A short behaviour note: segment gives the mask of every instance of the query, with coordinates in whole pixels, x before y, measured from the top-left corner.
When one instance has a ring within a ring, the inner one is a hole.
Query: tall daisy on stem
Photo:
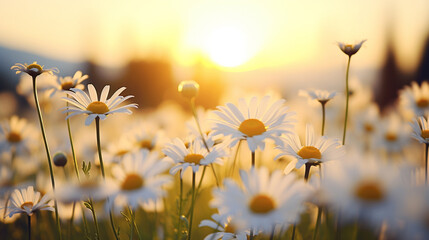
[[[115,113],[125,113],[129,114],[133,113],[128,108],[132,107],[137,108],[137,104],[133,103],[122,106],[118,106],[128,99],[134,97],[131,95],[124,97],[119,95],[127,88],[123,87],[119,89],[108,99],[108,94],[111,87],[107,84],[103,89],[99,99],[95,88],[91,83],[88,86],[89,95],[78,88],[72,88],[67,92],[70,97],[64,97],[63,99],[72,105],[66,107],[64,113],[70,114],[65,118],[67,119],[73,116],[81,114],[86,114],[88,115],[85,121],[85,125],[90,125],[95,119],[96,127],[96,131],[97,147],[101,170],[101,172],[104,180],[105,178],[105,171],[102,156],[100,134],[100,119],[103,120],[107,118],[107,115]],[[110,218],[112,227],[115,234],[115,238],[118,239],[116,228],[114,226],[112,213],[110,210]]]
[[[324,137],[318,138],[315,137],[314,129],[312,125],[306,125],[306,134],[305,145],[302,145],[298,135],[294,134],[287,137],[285,147],[278,147],[282,152],[276,156],[276,160],[281,156],[287,155],[295,158],[296,165],[294,166],[298,169],[305,165],[305,174],[304,178],[307,183],[310,171],[312,166],[318,166],[320,167],[323,162],[340,159],[344,155],[343,148],[339,142]],[[320,220],[321,211],[319,207],[316,223],[314,238],[316,237]],[[293,161],[285,170],[285,172],[290,172]],[[293,230],[293,238],[295,232]],[[294,229],[297,227],[294,224]]]
[[[429,140],[429,123],[428,118],[422,117],[420,117],[416,120],[415,118],[411,125],[413,129],[413,133],[412,136],[418,141],[425,144],[425,183],[427,186],[428,170],[428,160]]]
[[[73,77],[69,76],[57,78],[57,80],[53,86],[52,87],[51,86],[52,90],[51,96],[58,92],[63,93],[73,88],[82,89],[84,89],[84,85],[81,83],[87,79],[88,79],[88,75],[82,75],[82,71],[77,71],[74,75]],[[73,141],[69,118],[67,118],[67,124],[69,139],[71,147],[72,155],[74,163],[75,172],[78,180],[80,181],[79,170],[78,171],[79,168],[77,163],[75,151]],[[67,101],[66,106],[69,106],[69,103]],[[66,96],[69,97],[68,93]]]
[[[27,214],[28,220],[28,239],[31,240],[31,216],[36,212],[43,210],[54,211],[54,208],[48,204],[51,200],[49,196],[45,194],[41,199],[41,192],[35,192],[33,186],[29,186],[19,190],[15,189],[11,196],[11,204],[9,207],[10,211],[9,213],[9,217],[12,217],[14,214],[23,213]]]
[[[243,98],[239,100],[238,107],[231,103],[227,103],[226,107],[220,106],[213,112],[220,118],[215,121],[215,125],[213,128],[213,135],[221,135],[230,137],[229,147],[233,147],[241,140],[246,140],[249,148],[252,154],[251,166],[256,166],[255,157],[255,152],[257,148],[264,149],[265,145],[265,139],[273,139],[277,145],[281,145],[282,143],[279,137],[283,134],[290,133],[289,129],[293,127],[292,123],[295,121],[291,118],[295,113],[288,111],[288,107],[284,106],[285,99],[283,99],[272,102],[271,97],[269,96],[265,96],[258,102],[258,97],[253,97],[247,105],[246,101]]]
[[[205,138],[205,134],[202,131],[195,105],[195,99],[198,94],[199,90],[199,85],[197,82],[193,81],[183,81],[178,85],[178,90],[183,96],[189,100],[194,118],[199,132],[204,145],[208,152],[210,152],[210,150]],[[211,163],[211,168],[215,177],[217,186],[219,186],[219,182],[214,168],[212,164]],[[203,176],[204,174],[206,169],[206,165],[203,171]]]
[[[321,135],[324,136],[325,124],[325,114],[326,116],[325,106],[329,100],[333,99],[336,95],[337,94],[336,92],[332,92],[321,90],[310,90],[306,91],[302,90],[299,93],[299,95],[307,97],[311,99],[312,100],[316,100],[321,104],[322,110],[322,122]]]
[[[38,65],[36,61],[31,64],[25,64],[17,63],[10,69],[16,71],[16,75],[24,72],[32,77],[33,89],[33,94],[36,107],[37,111],[43,139],[45,147],[47,158],[50,174],[51,180],[51,184],[54,191],[55,191],[55,183],[53,170],[52,165],[52,161],[49,148],[44,126],[43,119],[40,107],[37,91],[37,82],[36,80],[39,75],[46,73],[51,74],[60,72],[56,68],[50,69],[45,69],[44,66]],[[54,206],[57,225],[60,239],[62,238],[60,220],[59,220],[57,204],[56,200],[54,200]]]
[[[190,167],[192,170],[192,190],[189,227],[188,232],[188,239],[191,239],[194,205],[195,207],[196,194],[195,183],[196,173],[199,169],[200,166],[206,166],[213,163],[222,163],[222,160],[220,158],[224,156],[224,151],[219,147],[213,147],[213,141],[206,141],[207,146],[212,149],[209,153],[203,145],[202,139],[196,138],[190,143],[188,149],[185,145],[181,139],[175,138],[172,143],[166,144],[166,148],[163,149],[163,153],[167,156],[166,159],[171,162],[177,164],[170,169],[170,174],[174,174],[180,171],[181,190],[182,192],[182,177],[187,168]],[[181,216],[181,204],[182,200],[180,200],[180,204],[179,217]],[[181,225],[179,219],[179,230]],[[181,197],[182,199],[182,193],[180,193]]]
[[[347,44],[339,42],[338,45],[341,50],[348,56],[348,60],[346,74],[346,104],[345,115],[344,126],[342,143],[344,146],[345,142],[347,124],[348,113],[349,99],[349,94],[350,96],[349,89],[348,79],[349,77],[349,72],[351,57],[358,52],[362,45],[366,40],[362,40],[360,43],[356,44]]]

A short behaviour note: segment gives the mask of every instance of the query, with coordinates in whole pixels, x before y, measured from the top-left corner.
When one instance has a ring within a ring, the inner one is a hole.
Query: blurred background
[[[164,0],[154,1],[132,0],[123,1],[105,0],[88,0],[62,1],[38,0],[40,1],[2,1],[0,9],[0,94],[14,92],[19,79],[9,67],[17,62],[26,63],[36,61],[48,68],[57,66],[60,70],[59,76],[73,75],[77,69],[90,76],[88,82],[94,83],[99,89],[106,84],[111,84],[114,89],[124,85],[128,88],[126,94],[135,95],[140,107],[154,107],[166,100],[183,101],[177,93],[177,85],[180,81],[192,79],[200,83],[201,90],[198,102],[206,107],[213,107],[219,104],[220,97],[233,89],[240,89],[248,91],[280,91],[285,98],[295,96],[300,88],[316,88],[343,91],[347,57],[337,48],[337,42],[354,43],[367,39],[363,47],[352,59],[351,76],[370,86],[376,91],[376,100],[383,108],[395,101],[398,89],[412,81],[421,81],[429,78],[429,0],[404,1],[400,0],[370,0],[352,1],[336,0],[312,1],[272,0],[268,1],[230,0],[205,1],[197,0],[168,1]]]

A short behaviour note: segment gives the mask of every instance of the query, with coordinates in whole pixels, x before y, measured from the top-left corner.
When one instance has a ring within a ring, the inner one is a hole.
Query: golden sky
[[[0,45],[60,59],[72,61],[81,61],[89,58],[108,66],[122,66],[132,57],[172,58],[174,64],[181,66],[190,66],[201,61],[230,71],[242,71],[266,68],[299,67],[309,67],[318,69],[329,68],[345,61],[338,56],[336,41],[343,41],[353,43],[364,39],[368,39],[355,64],[360,67],[379,66],[382,60],[390,26],[396,50],[399,55],[401,66],[406,70],[413,70],[420,57],[421,50],[429,29],[429,2],[425,0],[376,0],[347,1],[341,0],[304,0],[300,1],[284,0],[261,1],[227,0],[207,1],[203,0],[165,1],[128,0],[124,1],[106,0],[90,1],[86,0],[62,1],[41,0],[37,1],[3,1],[0,10]]]

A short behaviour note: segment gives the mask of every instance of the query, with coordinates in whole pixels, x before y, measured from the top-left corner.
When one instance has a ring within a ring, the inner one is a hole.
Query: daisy
[[[208,152],[201,138],[198,137],[189,143],[189,147],[186,147],[184,142],[176,137],[171,143],[167,143],[165,148],[163,149],[163,153],[167,156],[165,159],[176,164],[170,170],[170,174],[174,175],[177,171],[181,170],[181,178],[189,166],[195,174],[198,171],[200,166],[206,166],[212,163],[222,164],[223,162],[221,159],[225,154],[223,150],[218,146],[213,147],[213,142],[210,138],[206,142],[211,152]]]
[[[107,163],[120,163],[123,158],[127,155],[132,153],[135,149],[136,150],[135,146],[132,141],[128,138],[124,136],[123,136],[119,138],[119,139],[112,143],[108,145],[108,147],[103,155],[105,158]]]
[[[403,123],[402,119],[396,114],[392,113],[385,118],[378,122],[376,126],[376,130],[374,136],[375,141],[374,142],[375,146],[381,149],[385,149],[388,152],[400,152],[405,149],[410,139],[410,130],[408,124]]]
[[[275,171],[270,175],[267,168],[263,168],[257,169],[253,167],[248,171],[240,171],[241,180],[243,185],[243,188],[237,183],[231,179],[224,180],[224,189],[217,188],[213,190],[213,200],[209,203],[212,207],[217,208],[221,215],[232,216],[244,226],[248,229],[250,229],[256,234],[260,231],[270,233],[276,225],[281,225],[292,224],[298,221],[300,215],[305,208],[304,203],[309,194],[308,187],[302,180],[296,180],[295,174],[284,175],[281,171]]]
[[[411,126],[413,130],[412,137],[421,143],[429,144],[429,124],[428,120],[424,117],[418,117],[416,120],[415,118],[411,124]]]
[[[284,106],[285,99],[274,101],[270,106],[271,96],[265,96],[260,100],[259,105],[257,97],[252,97],[248,105],[244,99],[240,99],[239,102],[238,107],[231,103],[227,103],[225,107],[220,105],[214,113],[221,119],[214,120],[213,135],[220,135],[228,136],[232,139],[228,147],[233,147],[241,140],[246,140],[251,151],[254,152],[258,147],[264,150],[265,144],[264,140],[268,138],[274,140],[277,144],[281,144],[279,137],[282,134],[290,133],[289,131],[292,127],[292,116],[295,113],[288,111],[288,107]]]
[[[201,221],[199,227],[209,227],[217,231],[208,235],[203,240],[220,240],[218,239],[227,240],[233,239],[240,240],[247,240],[248,233],[242,229],[237,227],[231,220],[231,217],[223,217],[218,214],[214,214],[211,216],[213,220],[205,220]]]
[[[276,160],[277,159],[282,156],[291,156],[295,158],[295,159],[291,164],[292,167],[295,162],[295,168],[299,169],[303,165],[307,163],[311,163],[312,165],[316,165],[320,163],[329,161],[334,160],[338,160],[342,158],[344,153],[343,148],[340,143],[336,140],[329,139],[325,137],[316,138],[315,135],[313,126],[307,123],[306,128],[306,134],[305,145],[302,145],[299,136],[295,133],[287,136],[285,146],[276,147],[281,150],[281,153],[276,156]]]
[[[299,93],[300,96],[307,97],[312,100],[316,100],[323,104],[323,103],[327,103],[330,100],[334,98],[337,94],[338,93],[334,91],[316,90],[310,90],[304,91],[306,90],[300,90]]]
[[[57,73],[59,72],[57,68],[48,69],[44,69],[44,66],[38,65],[36,61],[31,64],[26,64],[17,63],[11,67],[11,71],[12,70],[16,71],[16,74],[18,74],[22,72],[24,72],[33,77],[33,79],[34,79],[41,74],[46,72],[50,74]]]
[[[94,177],[84,177],[78,182],[69,182],[69,181],[62,183],[58,184],[58,187],[56,187],[55,195],[58,201],[62,203],[67,204],[80,201],[85,201],[89,199],[96,201],[104,200],[108,195],[112,193],[111,189],[105,182],[98,178]]]
[[[72,97],[64,97],[63,99],[68,102],[72,104],[72,106],[68,106],[64,112],[65,113],[71,113],[66,119],[79,114],[87,114],[88,116],[85,121],[85,125],[90,125],[93,121],[97,117],[102,120],[106,119],[107,115],[115,113],[126,113],[131,114],[131,112],[128,108],[132,107],[137,108],[137,104],[134,103],[119,107],[117,106],[126,100],[134,96],[130,95],[125,97],[118,95],[127,88],[123,87],[119,89],[111,96],[111,98],[107,99],[110,88],[107,84],[103,89],[99,100],[95,87],[91,84],[88,84],[89,95],[79,89],[75,88],[69,89],[71,90],[66,92]]]
[[[150,200],[155,201],[159,198],[164,196],[165,194],[163,187],[171,181],[171,177],[162,173],[169,168],[170,164],[167,162],[159,159],[158,154],[154,152],[150,152],[146,150],[142,150],[135,154],[125,156],[123,160],[119,165],[115,165],[112,169],[113,180],[112,185],[114,189],[114,193],[112,194],[113,204],[123,207],[128,205],[135,209],[140,203],[149,202]]]
[[[58,92],[67,91],[73,88],[79,89],[82,90],[84,89],[84,85],[81,83],[87,79],[88,79],[88,75],[82,75],[82,71],[77,71],[74,75],[73,77],[69,76],[64,77],[60,77],[56,79],[55,84],[52,85],[50,89],[52,89],[52,93],[50,94],[50,98]]]
[[[366,40],[362,40],[360,43],[356,44],[347,44],[340,42],[338,42],[338,45],[341,50],[347,55],[350,57],[359,51],[363,43],[367,41]]]
[[[407,86],[402,90],[400,92],[400,104],[405,112],[412,112],[414,116],[422,116],[428,112],[429,108],[429,83],[425,81],[420,86],[415,82],[411,82],[411,86]]]
[[[370,156],[363,156],[354,152],[344,161],[337,162],[326,167],[326,172],[325,176],[322,180],[322,190],[325,194],[330,205],[341,210],[342,217],[347,221],[359,220],[370,224],[374,230],[379,230],[384,221],[388,221],[388,225],[394,227],[396,216],[401,209],[399,204],[408,198],[407,190],[409,186],[405,180],[409,174],[405,174],[407,169],[399,166],[378,161]]]
[[[32,216],[33,213],[38,211],[45,210],[54,211],[53,207],[49,205],[50,200],[51,201],[50,197],[46,194],[41,198],[40,192],[35,192],[33,186],[28,186],[27,188],[23,188],[19,190],[17,189],[11,194],[10,204],[8,208],[10,210],[9,217],[11,217],[15,214],[20,213],[25,213],[29,216]]]
[[[4,122],[0,126],[0,151],[5,151],[3,150],[9,151],[13,150],[17,153],[22,153],[23,150],[30,151],[30,146],[35,140],[35,135],[37,134],[35,128],[31,124],[27,123],[27,120],[14,115],[9,120]]]

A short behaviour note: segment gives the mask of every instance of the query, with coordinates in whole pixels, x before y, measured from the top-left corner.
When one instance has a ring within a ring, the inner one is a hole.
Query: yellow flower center
[[[97,114],[104,114],[110,110],[104,102],[96,101],[91,103],[90,103],[87,108],[87,110]]]
[[[37,70],[37,72],[41,72],[43,70],[41,66],[40,65],[36,63],[33,63],[27,66],[28,71],[29,70],[33,70],[31,71]]]
[[[421,137],[425,138],[429,138],[429,130],[422,130],[421,135]]]
[[[25,210],[25,206],[26,207],[31,209],[33,206],[33,202],[25,202],[21,205],[21,209]]]
[[[397,140],[398,138],[397,134],[389,132],[385,134],[385,139],[390,142],[393,142]]]
[[[145,139],[145,140],[140,141],[139,144],[140,148],[151,150],[152,150],[153,146],[152,148],[152,141],[150,140]]]
[[[127,175],[121,185],[121,189],[127,191],[135,190],[140,188],[143,186],[144,182],[143,178],[139,175],[135,173],[132,173]]]
[[[365,131],[370,133],[371,132],[375,131],[374,130],[374,126],[372,124],[366,123],[364,126]]]
[[[259,195],[254,196],[251,201],[249,207],[252,212],[258,214],[263,214],[267,213],[271,211],[275,208],[275,204],[271,197],[268,196],[263,194],[259,194]]]
[[[204,156],[200,154],[189,154],[185,156],[184,161],[189,163],[200,164],[200,160],[204,158]]]
[[[369,202],[378,202],[384,199],[385,195],[381,185],[380,184],[374,181],[366,181],[359,183],[356,187],[354,193],[356,197],[362,200]]]
[[[416,101],[417,106],[420,108],[424,108],[429,106],[429,99],[424,98],[420,98],[420,99]]]
[[[233,233],[235,233],[236,230],[234,226],[230,224],[226,224],[228,225],[225,225],[224,230],[224,232]]]
[[[63,82],[61,85],[61,89],[64,90],[70,90],[70,89],[75,87],[74,83],[71,81],[65,81],[67,82]]]
[[[118,153],[117,151],[115,155],[118,156],[122,156],[128,153],[130,151],[128,150],[119,150]]]
[[[266,132],[266,128],[265,126],[260,120],[256,119],[245,119],[240,125],[238,130],[244,134],[250,137],[252,137],[256,135],[260,135],[265,132]]]
[[[21,134],[20,134],[16,132],[12,131],[8,134],[7,139],[8,141],[12,143],[17,143],[21,141],[22,141],[22,138]]]
[[[321,154],[320,150],[315,147],[311,146],[304,146],[299,150],[297,154],[304,159],[310,159],[312,158],[317,159],[321,159]]]

